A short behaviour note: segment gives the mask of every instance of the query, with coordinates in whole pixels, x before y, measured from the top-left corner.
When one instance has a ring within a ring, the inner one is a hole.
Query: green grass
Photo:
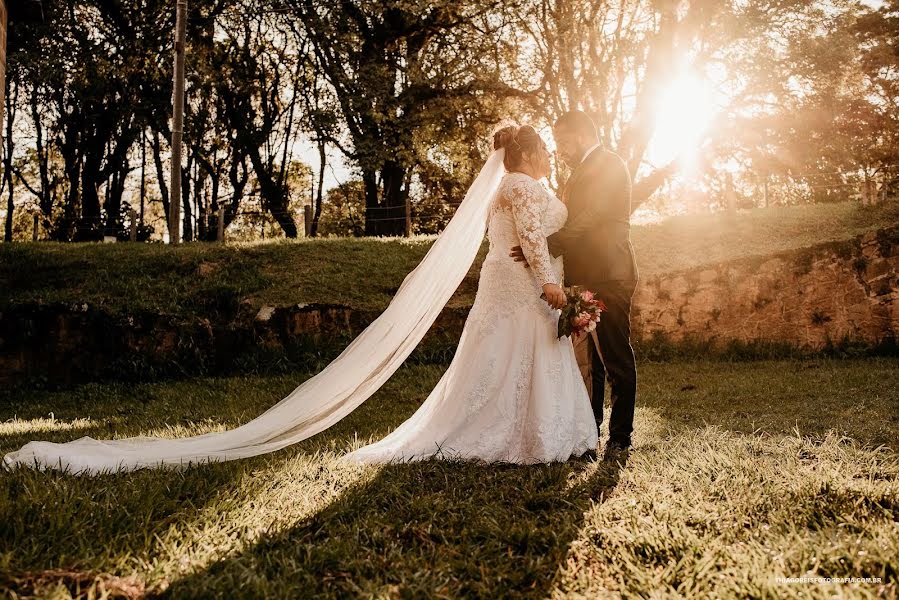
[[[837,203],[760,209],[729,214],[688,215],[671,218],[659,224],[633,228],[633,240],[642,274],[648,276],[658,275],[726,261],[763,256],[775,253],[796,250],[830,242],[851,239],[868,231],[895,226],[899,221],[899,202],[873,207],[867,207],[854,203]]]
[[[335,239],[224,245],[195,243],[172,247],[155,244],[77,244],[43,243],[0,244],[0,310],[9,303],[32,302],[88,303],[112,312],[159,311],[176,315],[232,314],[244,304],[253,312],[261,306],[306,303],[344,304],[356,309],[379,311],[386,307],[406,274],[416,266],[432,243],[432,237],[407,240]],[[899,203],[870,208],[851,203],[763,209],[732,215],[695,215],[672,218],[660,224],[632,228],[641,276],[646,277],[723,261],[765,255],[853,237],[870,230],[894,225],[899,219]],[[450,307],[468,307],[473,300],[480,263],[478,259],[450,303]],[[208,271],[202,276],[198,269],[204,262]]]
[[[184,597],[616,597],[896,597],[899,560],[899,359],[882,358],[741,363],[690,362],[641,365],[634,449],[624,466],[586,460],[533,466],[480,466],[450,461],[384,466],[341,465],[335,457],[387,433],[412,413],[442,373],[439,366],[404,367],[372,399],[334,427],[298,445],[268,456],[183,471],[152,471],[88,478],[26,470],[0,474],[0,588],[11,594],[64,597],[106,592]],[[295,374],[133,385],[93,384],[57,392],[5,391],[0,398],[0,449],[9,451],[32,439],[67,440],[82,436],[181,435],[201,433],[245,422],[291,391],[305,376]],[[775,576],[881,577],[881,584],[782,584]]]
[[[195,243],[174,247],[157,244],[74,244],[52,243],[0,245],[0,287],[9,291],[0,302],[38,302],[88,303],[114,312],[158,311],[178,315],[204,314],[220,308],[232,309],[245,302],[255,309],[263,305],[286,305],[308,303],[342,304],[362,309],[386,307],[405,275],[422,259],[431,242],[428,238],[410,240],[348,239],[307,240],[225,245]],[[198,274],[202,263],[212,270],[207,276]]]

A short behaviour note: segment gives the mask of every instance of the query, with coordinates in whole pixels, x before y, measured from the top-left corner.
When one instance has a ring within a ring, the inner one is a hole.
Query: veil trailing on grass
[[[313,436],[341,420],[378,390],[399,367],[419,343],[465,276],[476,256],[484,237],[489,209],[503,174],[504,149],[492,152],[452,218],[417,267],[407,275],[388,307],[331,363],[257,418],[232,430],[179,439],[140,437],[112,440],[96,440],[88,436],[66,443],[33,441],[3,457],[6,467],[28,466],[40,469],[57,469],[84,474],[134,470],[147,467],[186,466],[192,463],[226,461],[270,453]]]

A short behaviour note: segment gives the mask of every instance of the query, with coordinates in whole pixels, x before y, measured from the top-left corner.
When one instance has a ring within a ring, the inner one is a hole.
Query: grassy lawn
[[[387,305],[406,274],[418,264],[434,239],[424,237],[409,239],[323,239],[223,245],[195,243],[172,247],[156,244],[95,244],[25,243],[0,245],[0,303],[0,310],[8,302],[39,302],[89,303],[112,312],[159,311],[176,315],[207,315],[223,309],[229,315],[238,306],[247,304],[252,312],[263,305],[289,305],[297,303],[344,304],[356,309],[380,311]],[[899,202],[868,208],[855,203],[843,203],[761,209],[735,215],[718,214],[675,217],[660,224],[633,227],[633,240],[642,277],[729,260],[799,249],[826,242],[850,239],[869,230],[895,225],[899,220]],[[450,303],[451,307],[469,307],[473,300],[480,264],[478,259]]]
[[[573,597],[633,596],[742,597],[895,597],[899,592],[899,359],[720,363],[698,362],[641,365],[634,449],[624,466],[585,460],[535,466],[484,466],[438,461],[384,467],[339,465],[336,456],[387,433],[415,410],[442,372],[437,366],[403,367],[379,393],[341,423],[303,443],[268,456],[177,472],[155,471],[91,478],[27,471],[0,474],[0,589],[12,594],[60,597],[103,591],[125,596],[214,597],[402,596]],[[64,392],[0,391],[0,452],[9,451],[32,439],[67,440],[82,436],[189,435],[244,423],[293,389],[305,375],[214,379],[135,385],[84,385]],[[807,576],[881,578],[881,584],[783,584],[774,578]]]

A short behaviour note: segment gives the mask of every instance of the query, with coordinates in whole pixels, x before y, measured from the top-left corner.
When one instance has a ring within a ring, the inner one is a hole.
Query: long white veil
[[[141,437],[113,440],[97,440],[86,436],[67,443],[33,441],[2,458],[6,467],[29,466],[44,470],[49,468],[84,474],[134,470],[145,467],[186,466],[192,463],[226,461],[269,453],[306,439],[326,429],[346,416],[378,390],[400,366],[421,340],[461,282],[474,260],[484,237],[489,209],[504,171],[503,165],[504,151],[500,149],[491,153],[454,215],[417,267],[408,274],[386,310],[375,320],[331,363],[257,418],[232,430],[179,439]]]

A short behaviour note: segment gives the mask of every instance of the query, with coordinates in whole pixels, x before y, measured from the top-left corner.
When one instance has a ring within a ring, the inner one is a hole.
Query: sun
[[[676,159],[680,160],[686,165],[695,162],[701,140],[716,115],[717,109],[711,84],[695,75],[683,75],[664,87],[654,103],[655,131],[647,149],[647,160],[655,166],[662,166]]]

